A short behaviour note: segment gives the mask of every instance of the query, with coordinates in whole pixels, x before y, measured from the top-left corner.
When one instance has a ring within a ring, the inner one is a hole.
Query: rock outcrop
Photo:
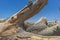
[[[58,25],[55,25],[51,27],[47,28],[44,30],[43,30],[39,33],[38,34],[45,36],[60,36],[60,24],[56,24]]]
[[[36,23],[35,21],[35,25],[41,24],[48,25],[47,21],[45,17],[41,17]]]
[[[27,27],[26,31],[31,32],[38,34],[38,32],[42,31],[43,30],[48,27],[47,24],[48,24],[47,21],[45,17],[41,17],[39,20],[32,25],[28,26],[28,29]]]

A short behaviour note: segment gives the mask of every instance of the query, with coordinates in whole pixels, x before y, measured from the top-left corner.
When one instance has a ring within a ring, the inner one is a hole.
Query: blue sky
[[[46,17],[48,21],[50,21],[55,20],[53,21],[57,20],[60,21],[60,12],[59,8],[60,4],[60,0],[48,0],[48,4],[36,15],[28,20],[28,21],[33,22],[34,22],[41,18],[42,17]],[[0,0],[0,18],[8,18],[12,15],[16,13],[16,12],[20,10],[27,4],[29,0]]]

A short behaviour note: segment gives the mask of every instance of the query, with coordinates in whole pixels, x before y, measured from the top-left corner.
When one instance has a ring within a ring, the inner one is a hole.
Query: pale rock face
[[[1,20],[0,18],[1,22],[3,20],[6,20],[2,18]]]
[[[43,24],[47,25],[47,21],[45,17],[41,17],[36,23],[35,21],[35,25],[39,24]]]
[[[39,20],[34,24],[29,26],[26,30],[26,31],[31,32],[37,34],[49,26],[47,26],[47,21],[45,17],[41,17],[40,20]]]
[[[45,36],[60,36],[60,24],[56,24],[58,25],[55,25],[49,28],[45,28],[47,29],[41,31],[39,34]]]

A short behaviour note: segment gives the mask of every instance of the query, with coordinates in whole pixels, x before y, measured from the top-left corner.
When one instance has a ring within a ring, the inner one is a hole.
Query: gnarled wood
[[[9,23],[14,23],[18,22],[16,23],[24,21],[28,19],[36,14],[47,4],[47,0],[36,0],[29,8],[26,4],[26,8],[25,6],[22,10],[19,11],[14,15],[7,20]]]
[[[13,28],[16,27],[18,27],[22,25],[23,21],[27,20],[28,19],[36,14],[47,4],[47,0],[36,0],[30,7],[26,6],[21,10],[19,11],[8,19],[8,20],[3,23],[0,24],[0,36],[4,31],[4,34],[6,30],[8,29],[11,30],[9,28],[13,26]],[[14,30],[16,31],[15,28]]]

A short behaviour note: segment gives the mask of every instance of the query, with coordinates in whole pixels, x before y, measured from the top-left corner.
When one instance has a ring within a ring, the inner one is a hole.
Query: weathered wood
[[[27,7],[27,6],[23,8],[23,9],[12,16],[7,20],[3,23],[0,24],[0,36],[4,31],[4,34],[7,29],[10,30],[9,28],[13,26],[14,27],[20,27],[24,21],[38,13],[47,3],[47,0],[37,0],[29,7]],[[16,31],[16,30],[15,29],[15,31]]]
[[[29,7],[27,7],[27,6],[23,8],[23,9],[19,11],[14,15],[7,20],[9,23],[15,23],[18,22],[16,23],[24,21],[28,19],[36,14],[47,4],[47,0],[43,0],[39,1],[41,0],[37,0]]]

